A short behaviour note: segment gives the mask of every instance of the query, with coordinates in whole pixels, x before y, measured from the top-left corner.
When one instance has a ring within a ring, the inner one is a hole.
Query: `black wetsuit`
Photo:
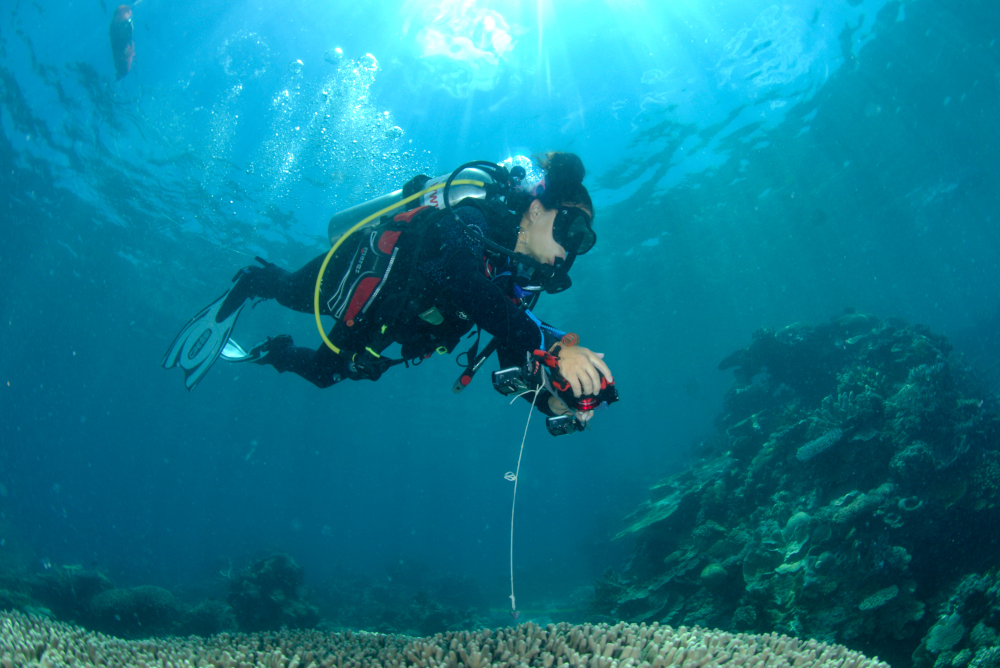
[[[401,318],[390,328],[389,338],[380,349],[394,341],[402,345],[402,357],[414,360],[432,353],[443,340],[453,345],[444,345],[450,351],[461,337],[477,325],[499,340],[498,354],[502,367],[523,365],[527,355],[539,348],[546,349],[564,333],[545,324],[519,305],[525,294],[516,285],[506,257],[491,257],[488,267],[484,245],[449,216],[440,215],[432,225],[423,227],[419,256],[413,260],[406,289],[412,291],[417,282],[421,302],[434,304],[444,321],[433,325],[416,317]],[[288,345],[267,354],[260,362],[273,365],[279,372],[292,371],[320,387],[328,387],[342,380],[360,378],[346,356],[335,353],[325,345],[313,349]],[[305,313],[313,313],[315,283],[326,254],[316,258],[297,271],[288,272],[271,265],[253,277],[252,296],[276,300],[285,307]],[[517,220],[488,206],[456,206],[455,211],[468,226],[476,229],[485,237],[509,249],[516,244]],[[350,266],[352,255],[338,250],[323,276],[324,289],[330,282],[327,277],[340,277]],[[368,342],[345,340],[344,328],[335,326],[329,336],[339,347],[362,351]],[[543,412],[549,412],[541,395],[538,404]],[[395,291],[405,287],[396,282]]]

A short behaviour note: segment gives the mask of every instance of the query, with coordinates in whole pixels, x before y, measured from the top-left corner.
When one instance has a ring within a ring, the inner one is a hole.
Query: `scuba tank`
[[[407,208],[416,208],[420,206],[428,206],[438,209],[447,209],[443,189],[448,180],[453,177],[453,182],[449,189],[448,198],[450,202],[457,202],[469,197],[484,200],[497,184],[493,174],[476,167],[467,167],[456,172],[452,172],[427,180],[420,190],[434,188],[423,195],[416,201],[409,204]],[[403,190],[400,189],[343,210],[333,215],[328,224],[328,237],[332,243],[355,223],[399,202],[404,198]],[[368,224],[375,225],[380,221],[376,218]]]

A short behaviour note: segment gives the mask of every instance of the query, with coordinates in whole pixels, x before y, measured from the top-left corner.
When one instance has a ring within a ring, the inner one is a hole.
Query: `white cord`
[[[537,393],[539,391],[538,389],[532,390],[528,390],[519,394],[515,395],[509,403],[509,405],[513,405],[514,401],[516,401],[516,399],[521,397],[531,392]]]
[[[517,484],[521,460],[528,430],[535,403],[540,393],[541,386],[533,390],[528,390],[534,393],[520,448],[519,455],[515,472],[507,472],[504,477],[508,481],[514,482],[514,488],[512,500],[510,539],[510,572],[511,592],[510,596],[511,604],[511,614],[516,623],[519,613],[516,609],[516,601],[514,591],[513,556],[514,514],[515,509]],[[517,396],[522,396],[526,392]]]

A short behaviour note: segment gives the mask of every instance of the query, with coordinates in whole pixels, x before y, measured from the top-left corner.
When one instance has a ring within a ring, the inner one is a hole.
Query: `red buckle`
[[[398,214],[393,218],[394,222],[398,222],[409,223],[418,214],[424,211],[424,210],[434,208],[430,206],[425,205],[409,211],[405,211]]]
[[[550,368],[558,368],[558,358],[545,350],[537,349],[531,354],[539,361]]]
[[[551,383],[553,387],[557,390],[561,392],[569,391],[571,389],[571,385],[568,380],[564,380],[561,385],[558,381],[554,381],[554,379]]]

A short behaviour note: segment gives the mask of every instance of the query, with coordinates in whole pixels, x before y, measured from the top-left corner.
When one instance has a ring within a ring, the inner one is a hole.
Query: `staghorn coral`
[[[407,666],[484,668],[488,666],[586,666],[596,668],[639,666],[696,666],[704,668],[719,666],[772,667],[888,668],[887,664],[841,646],[773,634],[760,635],[734,634],[697,628],[626,624],[573,626],[564,623],[543,628],[530,623],[498,631],[452,632],[421,638],[364,633],[327,633],[303,631],[256,635],[220,635],[209,638],[172,638],[151,642],[125,641],[91,633],[77,627],[14,613],[1,613],[0,618],[0,662],[5,668],[42,665],[110,666],[193,665],[223,668],[262,666],[270,668],[381,666],[385,668]]]
[[[836,394],[832,394],[824,398],[815,418],[817,424],[824,426],[828,429],[837,428],[841,425],[846,425],[857,418],[860,410],[853,391],[842,391],[838,390]],[[838,381],[842,380],[838,376]]]
[[[884,397],[889,387],[886,374],[864,364],[860,364],[846,370],[838,375],[838,390],[840,394],[848,394],[859,395],[867,393],[876,394]]]

